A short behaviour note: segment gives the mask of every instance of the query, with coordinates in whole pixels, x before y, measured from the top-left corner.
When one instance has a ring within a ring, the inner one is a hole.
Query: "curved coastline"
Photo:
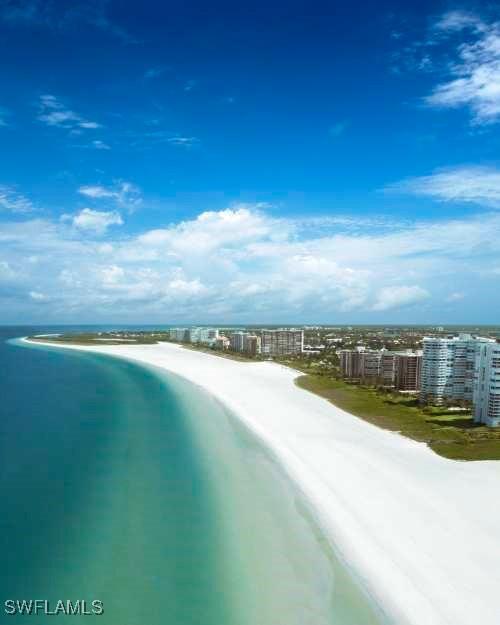
[[[493,497],[500,487],[500,463],[489,462],[464,464],[435,456],[427,447],[366,423],[295,386],[293,382],[299,372],[271,363],[239,363],[168,344],[141,346],[98,346],[56,345],[47,341],[45,346],[94,352],[126,359],[176,374],[199,386],[222,402],[272,453],[303,494],[330,544],[352,570],[375,600],[398,625],[413,624],[495,625],[500,617],[499,608],[495,605],[494,580],[500,572],[496,532],[500,527],[500,510]]]

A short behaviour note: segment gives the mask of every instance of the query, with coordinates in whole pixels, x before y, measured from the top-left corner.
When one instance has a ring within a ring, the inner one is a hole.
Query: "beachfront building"
[[[261,353],[261,340],[260,336],[247,332],[239,331],[231,334],[229,338],[230,342],[229,348],[233,351],[243,352],[249,355],[254,356]]]
[[[361,354],[366,349],[361,346],[353,350],[340,350],[338,353],[340,365],[340,370],[343,376],[347,378],[361,378]]]
[[[278,330],[262,330],[260,335],[261,341],[261,353],[270,356],[277,356],[298,354],[302,353],[303,349],[304,334],[303,330],[289,329],[280,329]]]
[[[255,356],[261,353],[261,340],[260,336],[254,335],[249,333],[245,338],[245,350],[244,350],[247,354],[251,356]]]
[[[169,331],[169,336],[172,341],[207,344],[212,344],[217,338],[219,334],[219,330],[215,328],[197,327],[192,327],[190,328],[171,328]]]
[[[381,350],[380,367],[380,373],[379,373],[381,381],[384,386],[394,386],[395,381],[396,365],[396,360],[394,352],[391,352],[387,350]]]
[[[230,348],[232,351],[241,352],[245,351],[245,337],[248,336],[248,332],[239,331],[238,332],[234,332],[229,336],[230,344]]]
[[[408,351],[406,352],[399,352],[395,354],[394,363],[394,386],[397,390],[402,391],[415,392],[420,390],[421,384],[422,356],[422,349],[415,352]]]
[[[339,351],[340,368],[342,375],[347,378],[358,379],[369,379],[375,381],[379,379],[381,375],[382,355],[382,350],[368,350],[363,346],[359,346],[352,350],[343,350]]]
[[[169,332],[169,336],[171,340],[179,342],[189,342],[190,338],[190,329],[186,328],[170,328]]]
[[[192,328],[190,332],[190,342],[194,343],[209,344],[214,343],[217,338],[219,334],[219,330],[215,328],[201,327],[196,328]]]
[[[500,427],[500,343],[494,342],[480,344],[477,350],[473,394],[474,412],[474,420],[478,423],[482,423],[491,427]]]
[[[469,334],[459,334],[461,335],[442,338],[438,337],[424,337],[423,342],[422,381],[420,398],[422,403],[431,403],[440,404],[446,401],[462,401],[471,402],[473,398],[475,370],[478,352],[481,345],[495,343],[494,339],[473,336]]]
[[[230,348],[230,339],[224,335],[220,334],[219,334],[215,340],[214,342],[214,346],[216,349],[225,350]]]
[[[398,352],[391,352],[385,349],[377,350],[367,350],[361,346],[353,350],[343,350],[339,351],[340,369],[344,378],[358,379],[366,382],[377,383],[403,391],[417,391],[420,387],[422,355],[421,351],[414,352],[410,350]]]
[[[367,350],[361,353],[361,378],[368,382],[375,382],[379,381],[381,377],[382,361],[383,351],[381,350],[377,351]]]

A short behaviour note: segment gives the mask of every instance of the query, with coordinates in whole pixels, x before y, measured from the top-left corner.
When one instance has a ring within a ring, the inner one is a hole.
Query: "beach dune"
[[[341,410],[325,400],[297,387],[293,381],[300,373],[271,362],[243,363],[165,343],[154,345],[103,345],[86,347],[64,346],[118,356],[162,368],[179,375],[202,387],[221,401],[266,444],[305,495],[325,535],[374,599],[397,625],[500,625],[499,583],[500,579],[500,462],[456,462],[437,456],[425,445],[373,426]]]

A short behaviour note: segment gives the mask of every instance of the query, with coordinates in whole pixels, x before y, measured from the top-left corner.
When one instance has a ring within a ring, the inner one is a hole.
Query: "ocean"
[[[57,328],[3,328],[0,332],[0,622],[54,623],[54,616],[45,613],[59,609],[57,623],[74,623],[82,619],[104,625],[375,625],[388,623],[323,537],[305,501],[269,453],[223,405],[196,386],[176,376],[108,356],[37,346],[21,347],[13,338],[38,332],[58,332]],[[102,614],[66,615],[67,601],[92,613],[92,600],[102,607]],[[37,615],[19,614],[19,601],[39,600]],[[6,613],[13,604],[17,614]]]

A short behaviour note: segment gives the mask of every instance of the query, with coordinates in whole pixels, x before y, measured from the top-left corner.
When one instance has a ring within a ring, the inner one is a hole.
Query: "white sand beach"
[[[267,445],[308,499],[325,534],[376,600],[398,625],[500,625],[499,585],[500,581],[500,462],[457,462],[441,458],[424,445],[371,425],[337,408],[325,400],[299,388],[294,383],[297,372],[274,363],[243,363],[167,344],[65,347],[113,355],[156,366],[180,375],[205,389],[221,401]]]

